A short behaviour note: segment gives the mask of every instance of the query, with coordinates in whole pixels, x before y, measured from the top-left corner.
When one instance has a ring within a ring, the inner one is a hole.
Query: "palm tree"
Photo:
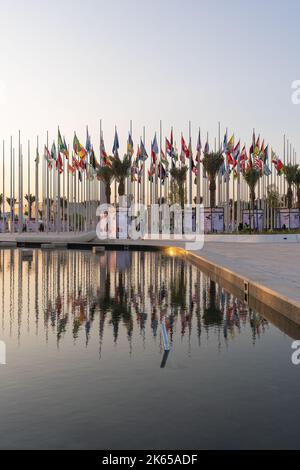
[[[31,219],[32,211],[32,205],[34,204],[35,200],[35,196],[31,194],[26,194],[25,197],[25,199],[28,203],[28,214],[29,220]]]
[[[0,218],[2,214],[3,197],[3,194],[1,192],[0,197]]]
[[[250,211],[252,208],[253,214],[254,212],[256,195],[255,194],[255,189],[260,177],[260,173],[259,172],[256,168],[251,165],[252,166],[248,167],[243,174],[244,179],[246,182],[249,188],[250,196]],[[249,210],[249,217],[250,231],[251,229],[251,214]]]
[[[293,191],[292,187],[293,185],[296,181],[296,176],[298,168],[298,165],[297,165],[288,164],[283,166],[283,170],[288,187],[287,192],[287,199],[288,209],[292,209],[293,201]]]
[[[209,179],[210,187],[209,185],[210,197],[210,208],[214,208],[216,204],[216,177],[224,161],[223,155],[219,152],[211,152],[213,153],[208,153],[204,155],[203,162],[204,169],[205,169]]]
[[[14,217],[14,208],[17,202],[16,198],[11,198],[7,197],[6,200],[11,209],[11,219],[15,218]]]
[[[123,159],[122,161],[118,155],[115,155],[112,159],[111,157],[112,165],[112,171],[114,176],[116,180],[119,184],[118,188],[118,192],[119,196],[124,196],[125,194],[125,179],[129,176],[131,167],[131,160],[130,155],[126,154],[125,154]]]
[[[110,204],[111,194],[111,184],[114,178],[114,174],[112,168],[107,166],[103,166],[98,169],[97,176],[97,178],[103,182],[105,186],[105,190],[106,202],[108,204]]]
[[[295,177],[295,183],[297,191],[297,200],[299,212],[300,210],[300,166],[297,170]]]
[[[260,177],[260,174],[258,170],[252,166],[250,166],[243,174],[243,176],[249,188],[250,194],[250,201],[252,209],[253,211],[254,209],[256,195],[255,194],[255,189]]]
[[[173,167],[170,171],[170,174],[177,184],[179,196],[180,204],[183,210],[184,206],[185,198],[185,186],[187,171],[188,170],[187,166],[183,166],[180,168]]]

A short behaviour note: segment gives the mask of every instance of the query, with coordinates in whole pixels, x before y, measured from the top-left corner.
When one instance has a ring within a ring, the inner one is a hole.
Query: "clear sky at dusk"
[[[300,152],[300,107],[291,103],[291,82],[300,78],[299,48],[300,42],[299,20],[300,16],[300,1],[190,0],[84,0],[26,0],[0,0],[0,45],[1,59],[0,82],[0,138],[7,138],[21,129],[25,141],[38,135],[43,142],[46,129],[54,137],[58,123],[69,142],[75,129],[84,144],[85,138],[85,125],[89,124],[93,139],[98,148],[99,119],[102,118],[106,146],[111,152],[114,124],[118,126],[123,150],[130,119],[133,119],[133,135],[135,142],[142,133],[142,126],[146,125],[147,146],[162,118],[164,134],[169,134],[170,126],[174,126],[177,142],[181,131],[187,134],[188,120],[192,121],[194,145],[197,129],[200,125],[203,135],[208,131],[212,142],[217,132],[217,121],[221,121],[223,134],[225,126],[249,145],[253,126],[281,154],[284,131]]]

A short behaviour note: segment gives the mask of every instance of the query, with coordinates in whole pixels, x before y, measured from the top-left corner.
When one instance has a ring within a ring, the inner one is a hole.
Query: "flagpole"
[[[72,195],[70,192],[70,171],[69,173],[70,157],[71,159],[69,146],[68,144],[68,153],[67,172],[67,232],[70,232],[70,199],[72,202]]]
[[[5,217],[5,163],[4,165],[5,157],[5,142],[3,139],[3,193],[2,206],[3,204],[2,211],[2,232],[6,232]]]
[[[226,214],[225,229],[227,233],[229,230],[229,177],[230,179],[229,169],[228,154],[226,151]],[[228,130],[226,127],[226,135],[228,135]]]
[[[23,224],[23,203],[22,184],[23,180],[22,167],[22,149],[20,139],[20,131],[19,131],[18,152],[18,174],[19,178],[18,182],[19,192],[19,200],[18,221],[18,232],[20,233],[22,232]]]
[[[222,205],[221,204],[221,193],[222,177],[219,171],[218,176],[218,206]],[[218,123],[218,144],[219,154],[221,151],[221,144],[220,127],[220,120]]]
[[[36,159],[35,164],[36,162],[35,169],[35,196],[35,222],[36,228],[35,226],[35,231],[38,232],[39,208],[39,138],[37,135],[36,148]]]
[[[30,227],[31,212],[31,208],[30,201],[31,203],[30,192],[30,141],[28,140],[27,158],[28,172],[28,202],[27,200],[28,206],[28,224]]]
[[[13,170],[12,177],[13,195],[12,199],[13,207],[13,215],[12,213],[13,221],[13,232],[15,232],[15,184],[16,186],[15,177],[16,170],[15,167],[15,156],[16,158],[15,151],[15,147],[13,150]]]
[[[197,201],[197,205],[200,205],[201,199],[201,161],[200,163],[201,157],[201,131],[199,126],[199,131],[197,145]]]
[[[143,205],[145,205],[146,198],[145,183],[145,173],[146,161],[147,160],[143,161],[143,170],[142,174],[143,182],[142,202]],[[143,126],[143,140],[144,148],[146,148],[145,137],[145,126]]]
[[[66,158],[64,152],[62,158],[61,156],[61,160],[60,164],[62,165],[62,171],[63,187],[62,206],[62,232],[65,232],[65,171],[66,163],[65,165]]]
[[[192,178],[192,158],[193,160],[192,151],[192,145],[191,126],[191,121],[189,121],[189,142],[191,155],[190,153],[189,158],[190,156],[189,161],[190,159],[189,166],[189,205],[192,206],[193,202],[193,198],[192,196],[193,192],[193,188],[192,183],[193,185]]]
[[[160,206],[162,203],[162,163],[161,159],[162,145],[162,120],[160,120],[160,151],[159,155],[160,175],[160,185],[159,183],[160,189],[159,196]]]
[[[236,230],[238,233],[241,219],[241,212],[240,214],[241,208],[241,200],[240,202],[241,197],[240,178],[240,150],[238,155],[237,172],[237,223]]]
[[[59,143],[57,138],[57,153],[58,151],[57,158],[57,164],[58,162],[57,169],[57,225],[56,229],[57,233],[60,233],[61,231],[61,210],[60,203],[61,205],[60,194],[60,169],[61,171],[60,164],[60,158]],[[59,131],[59,126],[58,129]]]
[[[49,202],[50,204],[49,197],[49,174],[50,168],[46,161],[46,232],[48,235],[49,229]],[[48,132],[47,130],[47,135],[46,139],[47,143],[47,151],[49,151]]]
[[[12,234],[13,230],[13,207],[12,203],[13,197],[13,158],[12,139],[12,135],[10,138],[10,231]]]

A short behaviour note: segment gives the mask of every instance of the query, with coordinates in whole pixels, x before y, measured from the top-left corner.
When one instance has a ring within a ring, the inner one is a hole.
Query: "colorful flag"
[[[234,135],[232,135],[232,136],[229,140],[227,146],[227,152],[229,152],[230,153],[234,151]]]
[[[240,142],[239,140],[233,151],[233,157],[236,162],[238,161],[240,154]]]
[[[57,155],[55,143],[54,141],[51,148],[51,156],[52,160],[56,160],[55,161],[57,160]]]
[[[189,158],[189,151],[188,147],[187,147],[183,136],[181,136],[181,145],[182,153],[184,154],[186,158]]]
[[[94,151],[93,147],[91,147],[90,156],[90,164],[94,170],[95,170],[100,167],[99,163],[97,161]]]
[[[73,148],[76,155],[79,156],[80,159],[85,159],[87,156],[87,152],[85,148],[81,145],[75,133],[74,135],[73,144]]]
[[[148,157],[148,155],[146,149],[142,140],[141,139],[140,146],[140,158],[142,161],[146,161]]]
[[[48,168],[51,169],[52,169],[53,160],[50,152],[48,148],[45,145],[44,150],[44,157],[48,164]]]
[[[61,154],[59,151],[58,156],[58,157],[56,161],[56,168],[59,172],[60,174],[63,173],[63,164]]]
[[[158,147],[156,133],[155,134],[155,135],[151,145],[151,150],[152,160],[155,164],[156,160],[156,156],[157,156],[159,152],[159,148]]]
[[[88,126],[87,129],[86,143],[86,147],[85,147],[88,154],[90,154],[90,153],[92,149],[91,138],[88,131]]]
[[[205,145],[204,151],[204,155],[207,155],[209,152],[209,146],[208,139]]]
[[[131,157],[133,156],[134,152],[134,147],[132,137],[130,133],[129,133],[127,145],[127,154]]]
[[[119,142],[117,130],[116,128],[115,133],[113,147],[112,152],[114,156],[118,156],[119,144]]]
[[[163,163],[159,163],[158,168],[158,175],[161,180],[161,181],[163,185],[166,178],[166,171],[163,165],[161,164]]]
[[[271,169],[269,167],[266,163],[264,163],[263,168],[263,174],[266,176],[270,176],[272,173]]]
[[[160,160],[163,165],[168,166],[168,164],[169,164],[165,154],[163,150],[164,149],[161,149],[160,156]]]
[[[199,130],[197,143],[197,147],[196,160],[198,162],[200,162],[201,156],[202,146],[201,141],[200,128]]]
[[[223,153],[226,153],[227,151],[227,142],[228,144],[227,129],[226,132],[224,136],[223,145]]]

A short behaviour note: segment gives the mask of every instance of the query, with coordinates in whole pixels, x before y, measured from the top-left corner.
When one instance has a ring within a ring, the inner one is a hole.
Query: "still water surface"
[[[213,282],[196,267],[180,259],[161,253],[127,252],[110,252],[100,255],[77,251],[57,252],[33,251],[32,257],[22,250],[1,250],[0,255],[0,338],[7,344],[7,365],[0,365],[0,448],[119,449],[299,448],[300,416],[299,406],[300,388],[300,368],[291,363],[291,343],[298,336],[299,328],[290,326],[279,329],[257,312],[251,310],[238,299]],[[164,354],[161,326],[162,319],[166,322],[171,348],[169,355]]]

